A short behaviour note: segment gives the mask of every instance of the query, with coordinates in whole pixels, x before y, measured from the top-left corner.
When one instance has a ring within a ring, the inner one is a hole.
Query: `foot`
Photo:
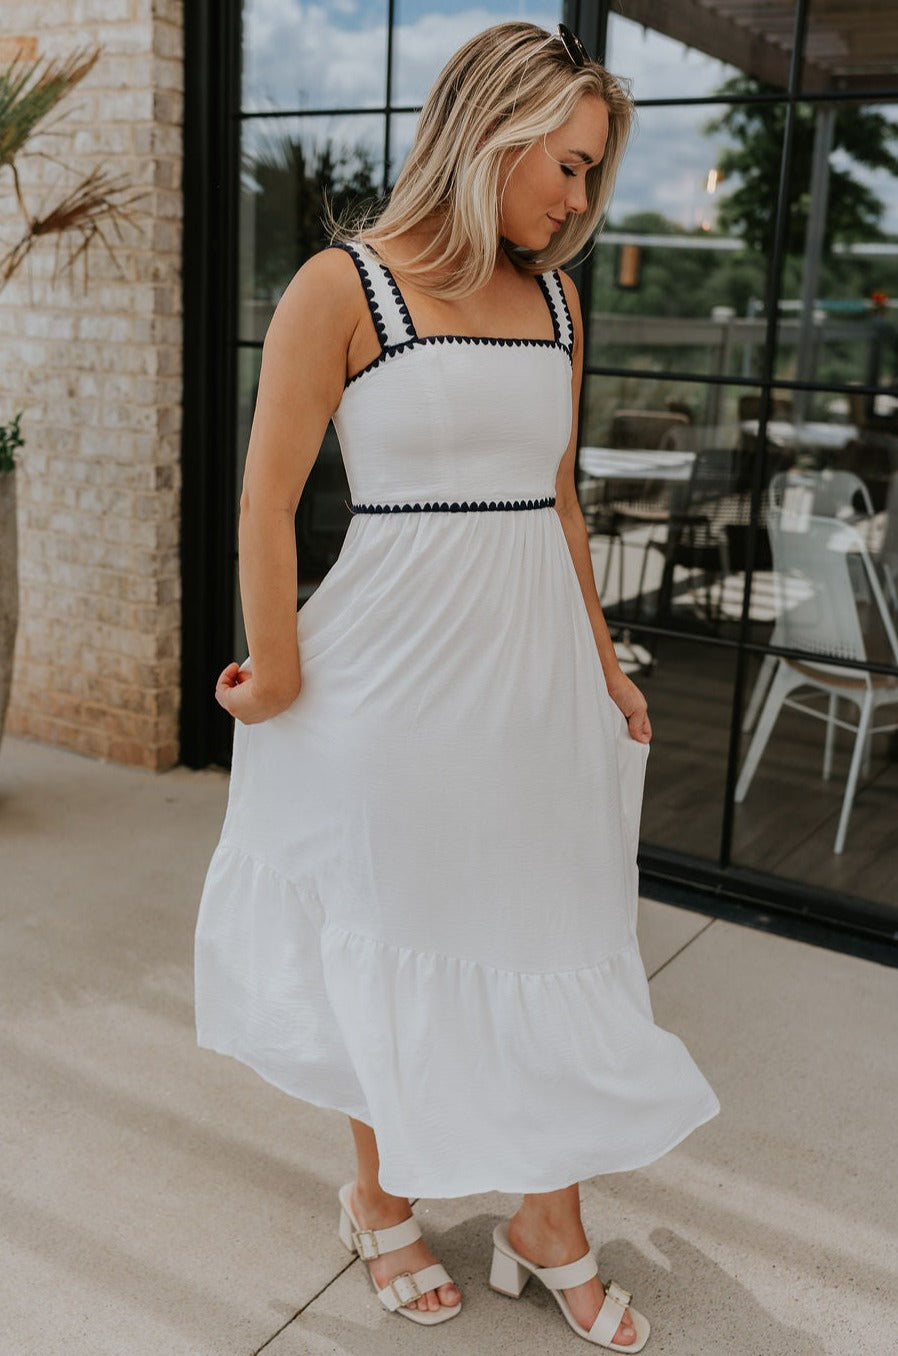
[[[361,1228],[377,1230],[389,1228],[403,1222],[413,1214],[408,1200],[380,1193],[373,1195],[363,1193],[357,1182],[350,1193],[350,1203]],[[384,1288],[395,1277],[407,1272],[415,1272],[437,1261],[422,1238],[414,1243],[386,1254],[368,1263],[374,1281],[378,1289]],[[454,1284],[446,1284],[424,1294],[417,1300],[404,1307],[425,1311],[437,1311],[441,1306],[452,1307],[460,1302],[461,1296]]]
[[[540,1221],[539,1225],[524,1212],[520,1211],[509,1221],[508,1232],[510,1244],[527,1260],[540,1267],[553,1267],[565,1265],[577,1260],[590,1250],[582,1225],[555,1230]],[[605,1300],[604,1288],[599,1278],[595,1277],[588,1282],[562,1292],[574,1318],[581,1327],[588,1331],[595,1321]],[[624,1314],[612,1340],[623,1347],[637,1340],[629,1309]]]

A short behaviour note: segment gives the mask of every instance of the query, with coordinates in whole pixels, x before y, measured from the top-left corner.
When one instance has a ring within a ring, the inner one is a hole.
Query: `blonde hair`
[[[441,71],[422,109],[414,142],[384,210],[353,233],[373,245],[388,243],[427,220],[437,222],[437,231],[421,251],[402,264],[401,273],[427,294],[449,298],[465,296],[484,285],[492,274],[500,245],[523,271],[535,273],[566,263],[588,244],[605,214],[630,128],[633,104],[623,85],[595,61],[576,68],[559,38],[528,22],[507,22],[490,27],[464,44]],[[604,158],[586,173],[587,210],[569,217],[544,250],[529,254],[511,248],[500,237],[500,202],[502,167],[509,152],[520,151],[521,158],[535,144],[564,124],[587,95],[603,100],[608,110],[609,130]]]

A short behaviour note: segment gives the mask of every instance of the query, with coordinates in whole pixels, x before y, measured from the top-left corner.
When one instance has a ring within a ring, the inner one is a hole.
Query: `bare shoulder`
[[[271,322],[269,337],[314,333],[322,340],[342,340],[347,344],[355,329],[362,311],[364,299],[355,264],[345,249],[328,248],[312,256],[296,273],[280,299]]]

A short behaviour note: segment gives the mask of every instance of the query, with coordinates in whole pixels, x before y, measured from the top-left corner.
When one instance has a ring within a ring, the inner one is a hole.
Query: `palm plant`
[[[88,249],[98,240],[114,259],[109,231],[121,238],[120,223],[132,219],[128,209],[134,198],[125,179],[96,166],[73,187],[66,187],[57,201],[38,215],[30,211],[25,198],[17,166],[17,157],[32,149],[28,144],[38,130],[47,131],[46,120],[64,98],[90,73],[100,56],[100,49],[80,49],[67,57],[25,61],[18,57],[0,72],[0,170],[10,170],[15,196],[25,227],[23,234],[0,258],[0,286],[8,282],[40,239],[51,235],[57,242],[57,269],[70,270],[80,258],[86,274]],[[46,151],[36,152],[52,159]]]
[[[47,121],[61,102],[96,65],[101,49],[81,49],[65,58],[25,60],[20,55],[0,71],[0,176],[7,169],[24,228],[18,239],[0,255],[0,289],[9,281],[41,239],[52,237],[56,242],[56,273],[72,271],[80,260],[85,287],[90,247],[99,242],[115,262],[111,235],[121,240],[121,223],[132,219],[128,209],[135,198],[125,180],[97,166],[73,185],[66,166],[60,165],[66,185],[58,191],[56,199],[38,213],[29,210],[18,169],[18,160],[27,152],[53,160],[46,150],[38,150],[29,143],[36,132],[49,130]],[[16,537],[15,452],[23,446],[20,411],[9,423],[0,424],[0,735],[2,731],[11,685],[12,659],[18,616],[17,541]]]

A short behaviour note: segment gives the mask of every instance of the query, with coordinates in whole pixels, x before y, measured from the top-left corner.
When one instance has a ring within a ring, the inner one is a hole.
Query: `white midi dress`
[[[348,382],[334,418],[355,508],[339,558],[297,616],[303,690],[287,711],[264,723],[236,728],[228,809],[203,892],[196,934],[196,1013],[199,1045],[234,1056],[292,1096],[348,1113],[376,1129],[383,1187],[396,1195],[447,1197],[485,1191],[548,1191],[597,1174],[636,1168],[659,1157],[718,1110],[716,1097],[679,1039],[655,1025],[635,934],[638,826],[647,747],[633,740],[605,684],[588,615],[554,500],[555,473],[570,436],[572,325],[557,273],[537,279],[552,314],[554,340],[418,336],[394,278],[369,250],[350,246],[381,342],[381,356]]]

